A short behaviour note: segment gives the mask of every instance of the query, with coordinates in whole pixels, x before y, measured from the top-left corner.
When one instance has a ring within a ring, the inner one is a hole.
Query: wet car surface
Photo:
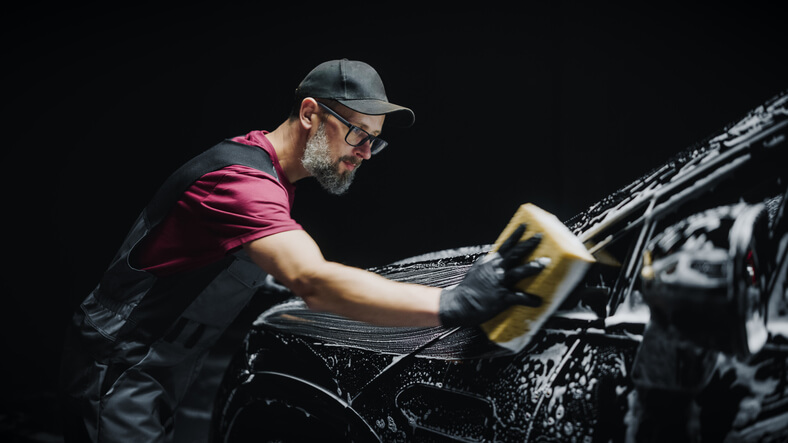
[[[523,350],[514,354],[491,343],[478,328],[384,328],[308,310],[300,299],[287,299],[259,315],[226,373],[216,402],[212,431],[214,441],[660,441],[694,439],[705,441],[785,441],[788,437],[788,324],[786,277],[788,242],[785,210],[788,175],[788,96],[780,95],[713,136],[677,154],[674,158],[565,223],[598,259],[581,282]],[[391,279],[447,287],[458,283],[472,263],[490,250],[491,244],[427,254],[370,270]]]

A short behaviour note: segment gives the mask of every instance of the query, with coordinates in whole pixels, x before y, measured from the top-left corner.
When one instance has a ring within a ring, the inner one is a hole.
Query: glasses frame
[[[349,129],[345,136],[345,142],[349,145],[355,147],[361,146],[368,141],[370,142],[370,149],[371,155],[376,155],[385,148],[388,144],[387,142],[369,133],[363,129],[349,122],[324,103],[317,102],[320,107],[332,115],[349,128]],[[355,144],[349,142],[348,138],[354,130],[367,134],[361,141]]]

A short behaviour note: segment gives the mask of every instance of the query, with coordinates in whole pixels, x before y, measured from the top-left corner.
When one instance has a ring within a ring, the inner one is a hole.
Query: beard
[[[315,135],[307,141],[305,151],[301,161],[304,167],[318,182],[325,190],[335,195],[340,195],[345,193],[350,186],[360,162],[354,156],[343,156],[335,161],[332,159],[326,134],[324,124],[321,122]],[[340,172],[340,165],[344,160],[356,165],[356,168],[350,171]]]

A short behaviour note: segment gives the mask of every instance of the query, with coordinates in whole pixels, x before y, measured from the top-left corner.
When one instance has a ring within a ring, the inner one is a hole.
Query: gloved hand
[[[443,326],[468,326],[477,325],[490,319],[502,311],[514,305],[521,305],[535,307],[541,305],[541,297],[511,289],[512,286],[524,278],[539,273],[545,266],[538,261],[532,261],[519,266],[517,265],[535,249],[541,240],[541,235],[537,234],[523,241],[518,243],[526,228],[522,223],[503,243],[497,251],[482,258],[473,265],[461,283],[452,288],[445,289],[440,293],[439,317]]]

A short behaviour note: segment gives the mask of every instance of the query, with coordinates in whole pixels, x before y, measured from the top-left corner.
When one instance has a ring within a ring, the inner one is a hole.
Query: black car
[[[784,441],[788,438],[788,327],[786,270],[788,249],[786,194],[788,184],[788,94],[774,98],[715,135],[679,153],[670,161],[565,222],[598,260],[522,351],[514,353],[492,344],[478,328],[398,328],[378,327],[307,309],[300,299],[287,299],[260,314],[225,375],[216,401],[211,432],[214,441],[426,441],[576,442],[641,441]],[[491,249],[491,244],[429,254],[370,269],[390,279],[445,287],[458,283],[472,264]]]

